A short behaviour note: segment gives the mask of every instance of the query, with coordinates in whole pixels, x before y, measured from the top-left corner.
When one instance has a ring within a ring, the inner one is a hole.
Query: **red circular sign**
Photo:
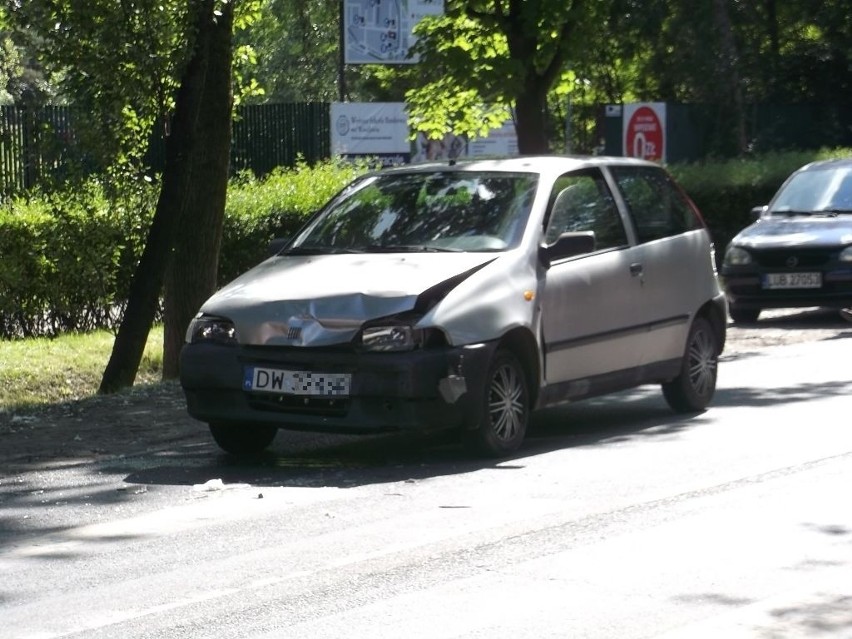
[[[654,110],[647,106],[640,106],[632,115],[627,124],[624,143],[625,155],[642,158],[653,161],[662,161],[664,148],[664,133],[662,123]]]

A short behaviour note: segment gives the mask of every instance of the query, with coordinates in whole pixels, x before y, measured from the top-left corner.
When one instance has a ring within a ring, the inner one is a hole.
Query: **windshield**
[[[536,175],[489,172],[447,171],[431,173],[395,173],[373,176],[355,185],[321,213],[295,241],[287,252],[355,252],[500,251],[517,245],[523,233],[536,188]]]
[[[841,213],[852,213],[852,167],[837,166],[823,169],[804,171],[793,176],[776,197],[769,211],[774,214]]]

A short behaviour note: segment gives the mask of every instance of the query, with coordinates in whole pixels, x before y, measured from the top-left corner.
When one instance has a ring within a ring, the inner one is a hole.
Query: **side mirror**
[[[547,246],[541,246],[539,253],[540,259],[545,268],[549,268],[553,261],[566,258],[593,252],[595,249],[595,235],[593,231],[586,231],[582,232],[569,232],[561,234],[554,244]]]
[[[759,221],[763,214],[768,208],[767,204],[762,206],[757,206],[751,209],[751,218],[753,222]]]
[[[268,256],[274,256],[283,249],[286,244],[290,241],[289,238],[275,238],[268,244]]]

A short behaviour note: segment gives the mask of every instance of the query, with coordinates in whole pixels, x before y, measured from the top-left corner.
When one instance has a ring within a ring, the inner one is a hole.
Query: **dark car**
[[[734,237],[727,248],[721,271],[722,280],[728,300],[729,313],[734,322],[754,322],[764,308],[789,308],[822,307],[841,309],[852,306],[852,157],[811,163],[795,171],[782,185],[769,204],[754,210],[757,220]]]

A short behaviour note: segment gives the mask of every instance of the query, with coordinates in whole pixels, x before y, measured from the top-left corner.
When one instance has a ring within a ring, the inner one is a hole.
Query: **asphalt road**
[[[0,434],[0,637],[215,637],[219,638],[428,637],[749,638],[852,637],[852,429],[847,428],[852,384],[852,327],[820,313],[779,314],[753,327],[735,329],[721,368],[714,408],[690,419],[670,413],[656,388],[646,388],[538,414],[521,454],[495,463],[469,459],[450,438],[389,437],[350,438],[280,433],[270,454],[253,463],[237,463],[218,452],[203,431],[175,416],[179,407],[124,400],[125,416],[99,403],[9,421]],[[158,418],[163,438],[145,437]],[[52,446],[36,444],[52,434]]]

